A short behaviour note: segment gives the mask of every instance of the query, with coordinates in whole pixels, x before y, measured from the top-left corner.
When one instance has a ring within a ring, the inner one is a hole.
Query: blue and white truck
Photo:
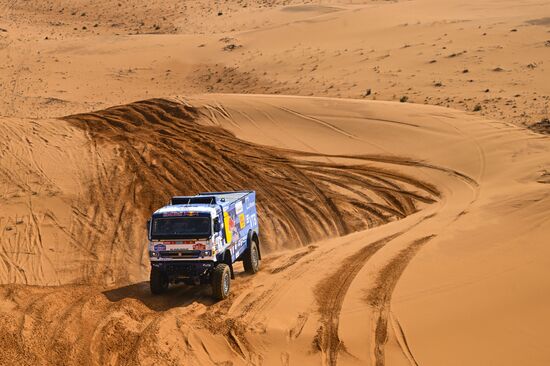
[[[193,196],[174,196],[169,204],[155,211],[147,224],[149,244],[149,255],[151,264],[150,289],[153,294],[160,294],[166,291],[170,284],[182,282],[189,284],[211,284],[213,296],[220,300],[228,296],[230,289],[230,280],[234,278],[233,264],[237,261],[243,261],[245,271],[252,274],[259,270],[261,255],[259,237],[259,228],[254,191],[237,191],[233,192],[213,192],[203,193]]]

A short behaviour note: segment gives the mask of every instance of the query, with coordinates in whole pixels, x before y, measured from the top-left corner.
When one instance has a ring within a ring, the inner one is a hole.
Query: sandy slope
[[[548,224],[550,169],[549,137],[521,128],[549,116],[549,2],[533,0],[300,1],[296,0],[234,1],[130,1],[0,1],[0,333],[0,364],[168,365],[239,364],[272,365],[346,364],[371,365],[546,365],[550,363],[549,325]],[[260,273],[252,277],[238,274],[229,300],[214,304],[207,288],[177,287],[161,298],[149,295],[144,222],[152,210],[164,204],[171,195],[247,187],[257,189],[266,256]],[[458,108],[475,113],[418,104],[389,102],[399,100]]]
[[[49,144],[70,148],[73,140],[61,144],[53,135],[68,131],[112,156],[101,166],[107,179],[102,186],[116,189],[128,175],[138,175],[138,186],[113,193],[134,195],[110,202],[127,207],[129,217],[114,215],[97,190],[91,202],[98,202],[87,224],[105,232],[126,232],[131,225],[139,232],[145,213],[139,210],[155,204],[156,194],[144,194],[158,164],[169,173],[171,155],[208,153],[197,141],[218,140],[225,163],[236,159],[254,169],[253,161],[262,161],[274,193],[287,197],[288,204],[309,204],[314,222],[302,221],[309,216],[293,209],[308,232],[322,237],[342,235],[335,220],[340,212],[342,222],[351,224],[360,218],[372,227],[368,211],[346,211],[345,202],[376,202],[377,187],[399,185],[404,196],[432,197],[404,218],[349,235],[321,241],[291,252],[274,251],[264,263],[264,270],[255,277],[239,276],[230,300],[213,305],[207,289],[179,287],[163,298],[151,298],[145,282],[137,282],[127,272],[145,281],[147,269],[131,263],[144,246],[144,240],[121,235],[105,238],[97,233],[89,250],[97,255],[91,268],[109,268],[114,287],[106,290],[88,285],[106,279],[101,271],[91,272],[75,286],[50,287],[4,286],[2,306],[3,362],[42,362],[148,364],[155,362],[195,364],[222,362],[265,364],[457,364],[517,364],[522,359],[538,365],[549,362],[545,334],[549,282],[544,274],[548,256],[544,211],[550,206],[544,171],[550,162],[548,139],[512,126],[445,109],[423,106],[314,98],[213,95],[181,99],[185,104],[159,100],[53,121],[41,121]],[[292,182],[293,189],[279,186],[277,172],[292,180],[288,165],[300,165],[305,172],[310,161],[315,161],[308,179],[320,179],[316,186],[337,203],[338,212],[322,206],[318,198],[308,202],[307,193],[293,195],[292,191],[314,187]],[[273,212],[268,189],[261,197],[265,228],[274,247],[295,247],[288,229],[282,232],[269,225],[294,225],[292,215]],[[52,180],[66,206],[57,205],[59,212],[74,210],[73,192],[83,188],[55,182],[67,174],[47,170],[40,162],[28,171],[42,170]],[[25,188],[20,196],[31,196],[22,221],[36,219],[41,229],[52,208],[30,210],[33,202],[44,201]],[[174,171],[165,175],[169,189],[195,189],[193,181],[181,186],[169,185],[180,180]],[[120,166],[136,161],[131,148],[144,149],[139,170]],[[180,167],[209,164],[197,157],[188,161],[180,158]],[[156,144],[149,145],[139,130],[146,127]],[[25,144],[14,139],[3,151],[13,151]],[[183,128],[182,132],[158,137],[165,128]],[[4,123],[15,130],[25,125],[15,119]],[[76,181],[97,170],[90,163]],[[33,246],[35,258],[49,257]],[[180,151],[169,150],[177,140],[183,145]],[[26,262],[9,257],[27,272]],[[65,241],[64,250],[75,250],[71,241]],[[249,182],[262,190],[262,180]],[[387,196],[380,202],[401,202]],[[16,233],[29,232],[15,225]],[[91,154],[80,147],[84,159]],[[10,203],[21,198],[3,198]]]

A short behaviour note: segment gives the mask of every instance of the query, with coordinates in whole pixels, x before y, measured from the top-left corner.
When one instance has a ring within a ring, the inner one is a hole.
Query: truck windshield
[[[210,237],[211,231],[211,221],[210,217],[169,217],[167,218],[160,218],[154,219],[151,232],[151,237],[154,239],[168,239],[172,238],[176,239],[181,238],[183,239],[188,238],[203,238]]]

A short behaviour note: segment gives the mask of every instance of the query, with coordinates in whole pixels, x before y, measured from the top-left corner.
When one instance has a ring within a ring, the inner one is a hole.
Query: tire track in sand
[[[399,219],[417,211],[420,204],[433,203],[440,197],[439,191],[428,183],[391,169],[391,162],[401,163],[399,158],[386,156],[383,164],[372,165],[370,159],[350,156],[331,157],[321,154],[307,153],[259,145],[239,138],[221,127],[201,124],[200,119],[210,115],[185,103],[161,99],[152,99],[95,112],[64,117],[71,125],[84,129],[90,140],[90,154],[95,157],[94,178],[88,185],[90,202],[79,202],[79,207],[88,207],[88,211],[75,222],[75,236],[93,238],[89,250],[98,254],[99,261],[90,262],[86,274],[86,281],[114,284],[129,277],[128,272],[137,272],[136,266],[141,264],[142,247],[136,248],[136,243],[144,236],[143,225],[122,225],[117,223],[145,221],[150,212],[166,203],[172,194],[193,194],[199,191],[218,191],[248,189],[256,189],[258,200],[258,216],[262,227],[261,242],[267,250],[300,247],[322,239],[344,235]],[[137,254],[130,261],[135,270],[117,264],[116,258],[127,256]],[[231,115],[226,111],[216,108],[227,120]],[[350,158],[359,163],[349,164]]]
[[[353,280],[364,265],[373,255],[389,242],[403,234],[404,233],[400,232],[379,240],[368,245],[344,259],[341,265],[330,275],[318,284],[316,290],[316,298],[321,319],[321,324],[314,339],[313,344],[315,349],[322,352],[324,360],[324,364],[332,366],[336,365],[339,352],[346,350],[338,335],[338,331],[339,317],[345,295]]]
[[[98,259],[85,264],[86,276],[82,281],[86,284],[100,282],[106,277],[115,286],[128,281],[128,273],[143,275],[142,260],[145,217],[154,209],[164,204],[173,193],[189,194],[201,190],[221,190],[251,188],[257,190],[262,229],[270,248],[296,247],[321,239],[344,234],[393,221],[416,212],[422,204],[435,202],[441,194],[432,185],[399,172],[395,165],[427,166],[421,163],[396,157],[366,156],[333,156],[272,148],[241,140],[223,128],[200,125],[197,121],[199,114],[192,106],[160,99],[144,101],[96,112],[65,117],[66,121],[84,130],[89,138],[88,154],[94,156],[92,179],[74,207],[79,214],[71,229],[71,238],[86,238],[86,251],[97,255]],[[142,285],[136,294],[116,296],[99,294],[96,288],[77,288],[61,287],[45,300],[38,289],[17,289],[16,307],[29,316],[21,332],[22,344],[43,345],[30,353],[43,361],[76,363],[90,358],[90,350],[97,350],[97,363],[106,363],[115,356],[124,364],[136,364],[139,352],[150,355],[162,348],[152,341],[170,340],[161,337],[164,326],[206,307],[208,311],[192,324],[178,326],[176,337],[197,325],[214,335],[224,336],[235,354],[251,363],[258,357],[246,342],[247,328],[227,315],[232,300],[219,304],[189,304],[203,301],[192,289],[186,294],[188,303],[181,303],[182,311],[171,301],[151,299]],[[321,316],[321,326],[315,342],[329,364],[336,364],[339,351],[346,349],[338,337],[338,319],[346,292],[363,265],[386,244],[397,237],[400,233],[370,244],[344,260],[341,269],[332,274],[317,291],[326,295],[317,299]],[[300,253],[272,271],[283,279],[260,295],[246,309],[248,319],[252,320],[279,297],[290,283],[287,278],[299,279],[307,269],[306,261],[318,255]],[[307,318],[302,312],[295,325],[289,331],[289,338],[299,337]],[[166,361],[187,353],[178,349],[158,356]],[[43,338],[53,339],[53,355],[44,346]],[[235,281],[235,296],[245,290]],[[34,306],[25,306],[33,297],[38,300]],[[27,349],[15,349],[17,355],[27,354]],[[174,358],[173,364],[183,364],[180,358]],[[343,217],[348,227],[341,227]]]
[[[393,320],[394,326],[397,326],[401,340],[400,345],[407,358],[415,364],[416,362],[409,347],[403,331],[396,318],[391,317],[390,311],[392,294],[399,279],[411,260],[426,243],[435,237],[435,235],[431,235],[425,237],[419,238],[403,249],[384,266],[379,272],[374,287],[369,290],[366,299],[367,303],[373,308],[375,316],[375,327],[373,331],[374,347],[374,357],[376,366],[385,366],[385,345],[388,339],[388,322]]]

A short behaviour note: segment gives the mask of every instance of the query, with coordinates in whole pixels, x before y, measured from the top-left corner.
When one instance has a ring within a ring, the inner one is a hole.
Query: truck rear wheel
[[[168,277],[164,272],[157,268],[153,267],[152,266],[150,276],[150,289],[152,293],[157,295],[163,293],[167,290],[169,286],[169,282]]]
[[[227,298],[229,294],[230,290],[230,284],[231,278],[230,267],[224,263],[220,263],[213,269],[211,274],[212,280],[212,287],[213,297],[218,300],[222,300]]]
[[[258,248],[257,244],[255,240],[251,240],[250,246],[246,251],[244,255],[243,262],[244,268],[247,273],[254,274],[258,272],[260,263],[259,256]]]

